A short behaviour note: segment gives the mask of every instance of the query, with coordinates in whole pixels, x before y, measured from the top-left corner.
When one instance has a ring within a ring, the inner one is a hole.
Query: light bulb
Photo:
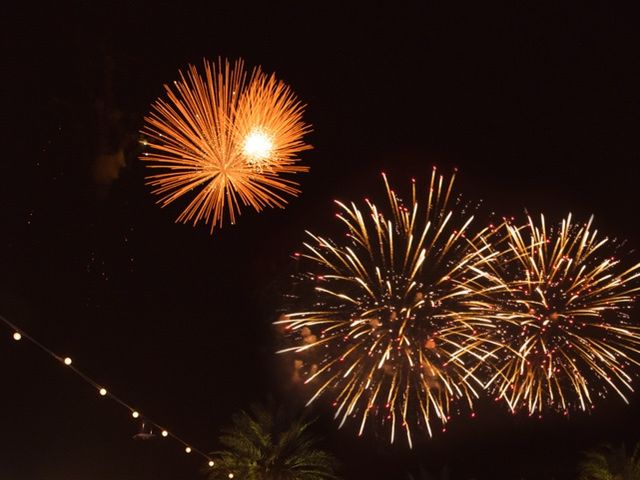
[[[185,449],[185,451],[187,454],[191,453],[192,450],[190,446],[189,448],[188,445]]]
[[[135,411],[132,412],[132,417],[134,418],[138,418],[139,416],[139,412]]]
[[[168,435],[168,431],[164,430],[163,430],[161,434],[163,437],[167,437]]]
[[[13,339],[16,341],[17,341],[21,340],[22,336],[19,332],[15,332],[13,335]]]
[[[64,364],[68,366],[72,364],[72,359],[69,357],[65,357],[64,360]]]
[[[214,467],[215,464],[214,461],[210,460],[208,463],[209,467]]]
[[[102,396],[106,396],[107,394],[107,390],[104,388],[102,388],[99,390],[99,394]]]
[[[229,473],[228,476],[229,480],[230,479],[234,478],[234,474],[233,473]]]

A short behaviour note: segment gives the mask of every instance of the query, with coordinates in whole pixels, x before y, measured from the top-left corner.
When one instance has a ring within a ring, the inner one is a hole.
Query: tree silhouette
[[[605,445],[599,448],[586,452],[584,461],[580,465],[579,480],[640,480],[640,442],[636,445],[632,454],[628,455],[624,443],[618,447],[614,447],[610,445]]]
[[[219,439],[224,449],[212,453],[214,465],[209,474],[209,480],[215,480],[232,478],[247,480],[325,480],[336,479],[336,462],[332,455],[315,447],[318,441],[308,430],[311,423],[299,418],[289,422],[285,420],[282,411],[255,405],[249,413],[241,411],[232,417],[232,424],[223,430]]]

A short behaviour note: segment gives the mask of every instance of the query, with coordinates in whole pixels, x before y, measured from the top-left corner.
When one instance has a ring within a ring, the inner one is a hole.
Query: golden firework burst
[[[217,226],[222,226],[225,215],[233,225],[243,206],[250,206],[259,211],[266,207],[285,207],[288,196],[295,196],[299,193],[298,184],[286,175],[308,171],[308,167],[299,165],[298,153],[313,147],[304,142],[303,136],[311,130],[303,121],[304,106],[287,85],[257,68],[248,75],[241,59],[232,64],[220,60],[216,63],[205,61],[202,76],[193,65],[171,86],[165,85],[167,98],[159,98],[153,104],[142,131],[149,148],[141,157],[155,173],[146,178],[163,207],[184,196],[193,196],[176,221],[196,224],[201,221],[210,224],[211,231]]]
[[[466,206],[452,192],[455,174],[448,181],[434,169],[426,195],[418,194],[414,181],[410,201],[405,205],[384,178],[390,208],[381,209],[368,200],[365,213],[355,205],[336,202],[342,212],[336,216],[346,225],[348,242],[343,244],[309,233],[312,241],[305,244],[304,261],[310,262],[310,271],[300,276],[301,284],[313,284],[313,292],[301,295],[296,310],[287,312],[277,323],[284,326],[291,332],[295,345],[280,351],[294,355],[294,378],[310,386],[312,392],[309,404],[324,393],[331,398],[341,427],[350,416],[359,418],[359,434],[363,433],[368,419],[373,418],[389,427],[390,442],[394,440],[399,429],[403,430],[411,447],[413,427],[424,427],[431,436],[434,418],[444,426],[451,412],[452,401],[461,399],[471,407],[485,384],[477,376],[477,370],[499,347],[483,338],[493,325],[473,312],[500,284],[483,269],[499,253],[490,248],[491,233],[487,227],[476,233],[470,233],[473,217],[465,213]]]
[[[597,398],[613,390],[627,402],[625,391],[632,391],[630,367],[640,366],[640,326],[630,321],[628,311],[640,291],[638,284],[640,263],[628,268],[612,256],[611,243],[607,238],[598,238],[597,231],[592,230],[592,219],[583,224],[573,224],[570,214],[557,228],[547,228],[543,215],[538,225],[529,217],[527,226],[519,227],[509,225],[503,230],[508,247],[494,271],[507,286],[502,292],[502,299],[483,313],[497,324],[498,340],[506,346],[496,367],[498,371],[488,383],[496,388],[498,398],[504,399],[513,412],[523,405],[531,414],[540,414],[546,407],[567,412],[573,408],[588,410]]]

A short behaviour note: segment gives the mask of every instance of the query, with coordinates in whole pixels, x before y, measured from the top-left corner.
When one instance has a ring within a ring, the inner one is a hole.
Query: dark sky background
[[[557,220],[570,211],[583,218],[593,213],[601,231],[628,239],[629,251],[640,246],[640,229],[637,217],[640,37],[636,13],[612,3],[552,2],[555,6],[447,2],[385,5],[317,2],[255,6],[248,2],[142,2],[108,3],[80,1],[3,7],[2,156],[0,163],[0,313],[75,363],[115,393],[204,450],[215,449],[217,432],[237,409],[283,391],[271,327],[293,253],[303,241],[305,227],[321,232],[333,227],[333,198],[354,199],[382,194],[379,174],[384,169],[396,184],[427,177],[435,164],[446,172],[459,166],[459,188],[467,198],[483,198],[487,209],[521,216],[525,208]],[[179,207],[158,208],[145,184],[136,136],[149,105],[188,63],[219,57],[242,58],[284,78],[308,105],[306,120],[315,126],[309,140],[316,148],[303,156],[312,171],[301,179],[303,193],[287,209],[243,214],[237,225],[214,232],[173,223]],[[133,442],[138,425],[119,407],[105,399],[26,342],[14,343],[8,331],[0,335],[0,478],[15,480],[182,480],[202,478],[199,461],[170,442]],[[391,447],[373,437],[358,440],[352,428],[340,430],[324,415],[315,429],[342,461],[345,479],[398,479],[421,464],[435,472],[448,463],[454,478],[572,478],[580,452],[603,441],[639,441],[640,397],[635,394],[629,407],[613,395],[589,415],[532,419],[480,404],[478,419],[456,418],[448,431],[408,452],[402,444]]]

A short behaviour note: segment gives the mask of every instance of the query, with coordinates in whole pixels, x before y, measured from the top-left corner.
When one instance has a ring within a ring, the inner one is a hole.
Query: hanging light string
[[[97,391],[100,396],[109,398],[130,412],[131,416],[135,419],[142,417],[141,412],[112,393],[103,385],[95,381],[75,366],[71,357],[64,357],[60,356],[4,317],[0,314],[0,320],[13,331],[13,340],[18,341],[24,339],[29,341],[58,362],[62,363],[67,368],[72,371],[86,383],[90,385]],[[144,418],[145,422],[158,430],[163,438],[170,438],[181,444],[186,454],[195,454],[203,458],[211,468],[215,465],[211,457],[202,451],[194,447],[190,444],[157,423],[145,416]]]

